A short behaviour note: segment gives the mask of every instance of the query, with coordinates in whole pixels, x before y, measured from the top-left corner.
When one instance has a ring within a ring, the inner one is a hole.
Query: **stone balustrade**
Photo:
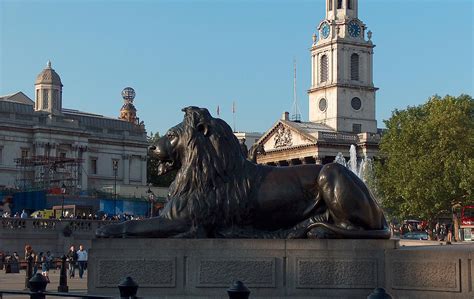
[[[75,245],[77,246],[81,244],[88,248],[90,247],[91,241],[95,236],[95,231],[102,226],[111,223],[111,221],[80,219],[42,219],[28,218],[24,219],[20,218],[0,218],[0,251],[13,253],[15,251],[21,254],[26,244],[30,244],[37,253],[41,251],[45,252],[49,250],[55,254],[61,255],[66,252],[70,245]]]

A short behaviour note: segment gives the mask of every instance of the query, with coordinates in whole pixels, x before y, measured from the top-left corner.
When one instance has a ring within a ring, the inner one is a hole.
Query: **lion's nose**
[[[148,149],[149,153],[151,151],[154,151],[156,148],[156,146],[152,145],[153,146],[149,146]]]

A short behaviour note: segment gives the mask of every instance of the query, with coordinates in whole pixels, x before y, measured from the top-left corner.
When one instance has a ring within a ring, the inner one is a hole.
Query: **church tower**
[[[375,46],[371,40],[372,35],[371,31],[366,32],[367,27],[358,17],[358,0],[326,0],[326,18],[320,22],[317,28],[317,34],[313,34],[313,43],[311,49],[311,61],[312,65],[311,87],[308,92],[309,96],[309,118],[311,122],[323,123],[340,132],[352,132],[357,133],[364,132],[377,133],[377,127],[375,112],[375,93],[377,89],[373,83],[373,50]]]
[[[63,86],[60,77],[51,66],[51,62],[49,60],[46,67],[37,77],[35,83],[35,111],[43,111],[47,112],[51,114],[60,114],[62,110],[62,88]]]

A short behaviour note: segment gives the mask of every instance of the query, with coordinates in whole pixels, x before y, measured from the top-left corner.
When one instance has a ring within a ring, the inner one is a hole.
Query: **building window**
[[[320,82],[326,82],[328,78],[328,59],[327,55],[323,55],[321,58],[320,65]]]
[[[48,109],[48,90],[44,89],[42,91],[43,98],[42,109]]]
[[[333,0],[328,0],[329,2],[328,8],[330,12],[331,11],[332,11],[333,2],[332,4]]]
[[[325,98],[321,98],[323,99],[320,99],[319,103],[319,107],[320,111],[324,112],[327,108],[327,100]]]
[[[351,80],[359,80],[359,55],[355,53],[354,52],[351,56]]]
[[[346,4],[346,8],[348,9],[352,9],[352,0],[347,0]]]
[[[3,162],[3,147],[0,147],[0,166]]]
[[[91,161],[90,166],[90,174],[97,174],[97,158],[91,158],[90,163]]]
[[[29,150],[30,149],[21,149],[21,158],[23,159],[28,158]]]
[[[340,0],[337,0],[337,9],[341,9],[342,7],[342,2],[344,1]]]
[[[361,125],[362,124],[353,124],[353,133],[360,133],[362,132]]]
[[[361,102],[360,98],[356,97],[354,97],[351,101],[351,105],[354,110],[360,110],[362,102],[361,104]]]
[[[59,111],[59,101],[58,92],[57,90],[53,90],[53,107],[54,109],[58,109]]]

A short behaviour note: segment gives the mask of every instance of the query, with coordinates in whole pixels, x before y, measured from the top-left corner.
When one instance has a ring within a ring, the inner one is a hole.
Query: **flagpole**
[[[232,111],[233,115],[233,131],[236,132],[236,128],[235,124],[236,120],[235,115],[235,101],[233,101]]]

